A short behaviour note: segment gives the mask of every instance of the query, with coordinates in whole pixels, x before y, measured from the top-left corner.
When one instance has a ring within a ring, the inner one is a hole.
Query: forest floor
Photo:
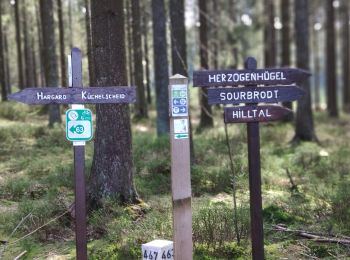
[[[265,243],[266,259],[350,259],[350,247],[344,241],[350,241],[350,183],[350,116],[343,115],[338,119],[329,119],[324,111],[315,114],[315,127],[319,143],[306,142],[299,144],[290,143],[294,133],[293,124],[286,123],[261,124],[261,156]],[[22,259],[75,259],[74,221],[68,209],[74,199],[73,187],[72,146],[65,138],[64,124],[48,129],[47,118],[40,107],[32,107],[8,102],[0,105],[0,259],[12,259],[24,252]],[[228,133],[234,164],[231,168],[222,115],[222,108],[215,108],[215,128],[194,133],[195,162],[191,174],[193,198],[193,235],[196,259],[250,259],[249,202],[247,164],[246,125],[228,125]],[[172,239],[169,138],[156,138],[154,114],[151,110],[150,119],[133,122],[133,145],[136,188],[143,203],[124,207],[107,200],[104,207],[89,214],[88,223],[89,249],[89,259],[141,259],[141,244],[156,239]],[[277,226],[291,230],[302,230],[326,238],[322,243],[298,235],[294,232],[278,231]],[[92,160],[93,142],[89,142],[86,147],[86,168],[88,177]],[[236,215],[233,208],[233,193],[236,189],[237,204]],[[330,243],[341,234],[343,242]],[[194,120],[194,128],[199,124]]]

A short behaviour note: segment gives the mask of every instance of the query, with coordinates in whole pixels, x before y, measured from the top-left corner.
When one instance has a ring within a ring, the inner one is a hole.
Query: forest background
[[[194,259],[250,259],[248,174],[245,125],[223,125],[221,106],[208,106],[205,90],[191,88],[192,71],[199,69],[242,69],[247,56],[256,57],[259,67],[296,67],[308,70],[313,74],[302,86],[307,95],[296,104],[283,103],[296,112],[283,122],[261,125],[261,148],[266,259],[289,257],[294,259],[345,258],[349,256],[350,232],[349,204],[350,184],[348,159],[350,155],[349,128],[350,97],[349,4],[348,0],[197,0],[135,0],[131,1],[93,0],[10,0],[0,0],[0,83],[1,87],[0,122],[0,258],[11,259],[22,254],[23,259],[75,259],[74,231],[72,146],[64,137],[63,113],[66,106],[29,106],[8,101],[7,94],[32,86],[67,87],[67,73],[66,56],[74,46],[83,51],[83,86],[137,85],[138,100],[135,105],[114,105],[88,106],[98,118],[95,139],[88,143],[86,149],[89,208],[88,221],[89,253],[90,259],[141,259],[141,244],[156,238],[172,239],[172,212],[170,188],[170,167],[168,101],[169,76],[179,73],[190,78],[192,141],[191,181],[192,187]],[[314,239],[305,239],[305,233]]]

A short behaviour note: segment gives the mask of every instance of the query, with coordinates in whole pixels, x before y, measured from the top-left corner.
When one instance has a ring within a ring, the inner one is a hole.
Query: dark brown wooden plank
[[[292,101],[297,100],[303,96],[305,92],[300,88],[291,84],[290,86],[280,86],[258,87],[246,87],[224,88],[208,88],[208,100],[209,104],[229,104],[252,103],[276,103],[286,101]]]
[[[286,85],[291,84],[305,80],[308,76],[312,75],[308,71],[292,68],[273,68],[273,69],[235,70],[211,70],[193,71],[193,86],[196,87],[223,86],[253,85],[262,85],[260,84],[269,85],[282,84]]]
[[[277,105],[263,106],[251,105],[253,106],[248,106],[226,107],[224,110],[224,119],[225,123],[239,123],[256,122],[260,122],[275,121],[283,118],[293,111],[291,110]]]
[[[78,86],[74,88],[27,88],[21,91],[12,94],[8,96],[8,99],[13,100],[32,105],[38,104],[89,104],[132,103],[136,101],[136,87],[94,87],[82,88]],[[78,82],[78,80],[73,78],[73,83]]]

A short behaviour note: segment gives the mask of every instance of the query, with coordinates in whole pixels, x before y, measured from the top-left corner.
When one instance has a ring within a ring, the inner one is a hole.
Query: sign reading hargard
[[[136,94],[135,87],[91,87],[87,88],[27,88],[16,93],[9,95],[8,98],[14,100],[24,103],[29,104],[96,104],[109,103],[107,104],[116,103],[131,103],[136,101]]]

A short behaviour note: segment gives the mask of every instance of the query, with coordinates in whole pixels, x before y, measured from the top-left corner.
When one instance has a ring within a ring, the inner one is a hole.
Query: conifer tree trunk
[[[103,204],[106,199],[113,199],[121,203],[134,203],[137,199],[137,194],[133,182],[132,142],[131,131],[129,107],[127,104],[105,104],[96,106],[96,128],[94,150],[89,189],[89,201],[90,207],[97,207]],[[125,51],[123,1],[107,0],[91,0],[91,24],[94,70],[94,86],[123,86],[127,85],[126,59]]]
[[[326,74],[327,80],[327,110],[330,117],[338,117],[337,98],[337,92],[336,69],[336,41],[334,17],[334,13],[333,0],[326,0],[326,14],[327,18],[326,27],[326,65],[327,70]]]
[[[200,63],[202,69],[208,69],[208,49],[207,28],[207,17],[208,13],[206,4],[207,4],[206,0],[199,0],[200,24]],[[200,119],[199,128],[213,127],[213,123],[212,110],[208,103],[207,90],[206,88],[199,88],[200,96],[200,107],[201,105]]]
[[[85,17],[86,37],[87,44],[88,60],[89,80],[89,85],[92,86],[94,81],[94,76],[93,59],[92,46],[91,27],[91,13],[90,4],[89,0],[85,0],[85,6],[86,10]]]
[[[155,77],[156,99],[157,121],[157,132],[158,136],[169,133],[168,99],[168,87],[169,83],[168,66],[167,48],[166,29],[166,18],[164,0],[152,0],[153,33],[154,62]]]
[[[180,74],[187,77],[187,66],[186,43],[186,35],[185,26],[184,19],[185,21],[184,12],[184,0],[170,0],[170,11],[171,33],[171,39],[172,61],[172,66],[173,74]]]
[[[56,44],[54,30],[53,4],[53,0],[40,0],[40,12],[42,25],[43,45],[43,57],[45,76],[45,80],[48,87],[58,87],[59,85],[58,69],[56,51]],[[59,106],[55,104],[51,104],[53,105],[49,105],[49,126],[53,126],[54,123],[61,123],[61,118]]]
[[[62,87],[67,87],[66,64],[65,48],[65,44],[64,35],[65,37],[64,30],[63,17],[62,4],[62,0],[57,0],[58,23],[59,25],[59,45],[60,55],[61,75],[61,81]]]
[[[265,67],[275,67],[276,65],[276,39],[274,25],[274,15],[275,17],[274,1],[272,0],[264,0],[264,11],[265,9],[264,16],[265,20],[264,27],[264,53]]]
[[[140,0],[133,0],[131,5],[132,9],[132,30],[133,40],[132,38],[133,44],[133,58],[134,72],[135,82],[137,89],[137,100],[135,110],[135,118],[148,118],[147,105],[143,80],[143,66],[142,61],[143,63],[142,42],[141,26],[140,15]]]
[[[342,5],[340,9],[342,22],[342,63],[343,85],[343,108],[344,112],[350,112],[350,74],[349,76],[350,70],[350,54],[349,47],[350,49],[349,36],[350,38],[349,31],[349,12],[348,1],[342,1]]]
[[[220,25],[219,16],[220,18],[218,7],[218,1],[216,0],[212,0],[213,8],[213,20],[215,24],[214,23],[213,30],[213,40],[212,38],[213,53],[212,58],[213,56],[213,62],[212,62],[214,70],[219,68],[219,29]],[[235,15],[233,14],[232,14],[230,15]]]
[[[0,76],[1,74],[0,78],[1,90],[1,99],[2,101],[6,101],[7,99],[7,88],[6,84],[5,67],[4,51],[3,40],[4,36],[3,38],[2,20],[2,16],[3,10],[2,0],[0,0]]]
[[[11,94],[12,92],[11,81],[11,77],[9,65],[9,57],[8,44],[7,33],[8,31],[6,27],[5,26],[3,33],[3,37],[4,57],[5,66],[6,84],[7,94]],[[0,1],[4,1],[2,0],[0,0]]]
[[[135,83],[134,77],[133,62],[133,51],[132,32],[132,22],[131,5],[131,1],[127,0],[126,1],[126,23],[127,37],[128,47],[127,45],[128,55],[128,63],[129,81],[129,85],[134,85]]]
[[[19,89],[23,89],[24,87],[24,75],[23,71],[22,54],[21,34],[21,28],[19,10],[19,0],[15,0],[14,8],[15,14],[15,20],[16,38],[17,56],[18,84]]]
[[[291,13],[290,4],[290,0],[281,0],[281,9],[282,31],[282,37],[281,41],[282,45],[281,62],[282,67],[288,67],[291,65],[290,60],[290,46],[291,42],[290,31],[290,11]],[[288,107],[286,108],[292,109],[292,102],[283,102],[283,106]],[[290,121],[293,119],[293,114],[290,114],[292,115],[285,120]]]
[[[37,6],[37,4],[35,4],[36,21],[38,45],[39,50],[38,51],[38,59],[40,71],[40,78],[41,86],[46,86],[45,77],[44,66],[43,49],[42,30],[40,18],[40,7]]]
[[[24,82],[25,86],[23,87],[30,87],[34,86],[34,77],[35,73],[33,71],[34,66],[33,64],[32,49],[30,37],[31,37],[28,33],[28,26],[30,29],[31,25],[31,17],[27,17],[27,2],[23,0],[21,8],[23,20],[22,21],[23,36],[24,48],[24,67],[25,75]]]
[[[308,0],[295,0],[294,6],[295,12],[295,29],[296,43],[297,67],[302,69],[309,70],[309,51],[308,40],[309,36],[308,7]],[[305,94],[298,102],[296,117],[295,132],[294,141],[308,141],[317,140],[314,131],[313,118],[312,113],[311,102],[310,79],[305,80],[299,85],[305,90]]]
[[[142,15],[142,29],[143,37],[144,51],[145,67],[146,83],[147,103],[150,104],[152,103],[151,91],[150,82],[150,71],[149,69],[150,65],[149,56],[148,37],[148,15],[145,8],[147,7],[144,4]]]

